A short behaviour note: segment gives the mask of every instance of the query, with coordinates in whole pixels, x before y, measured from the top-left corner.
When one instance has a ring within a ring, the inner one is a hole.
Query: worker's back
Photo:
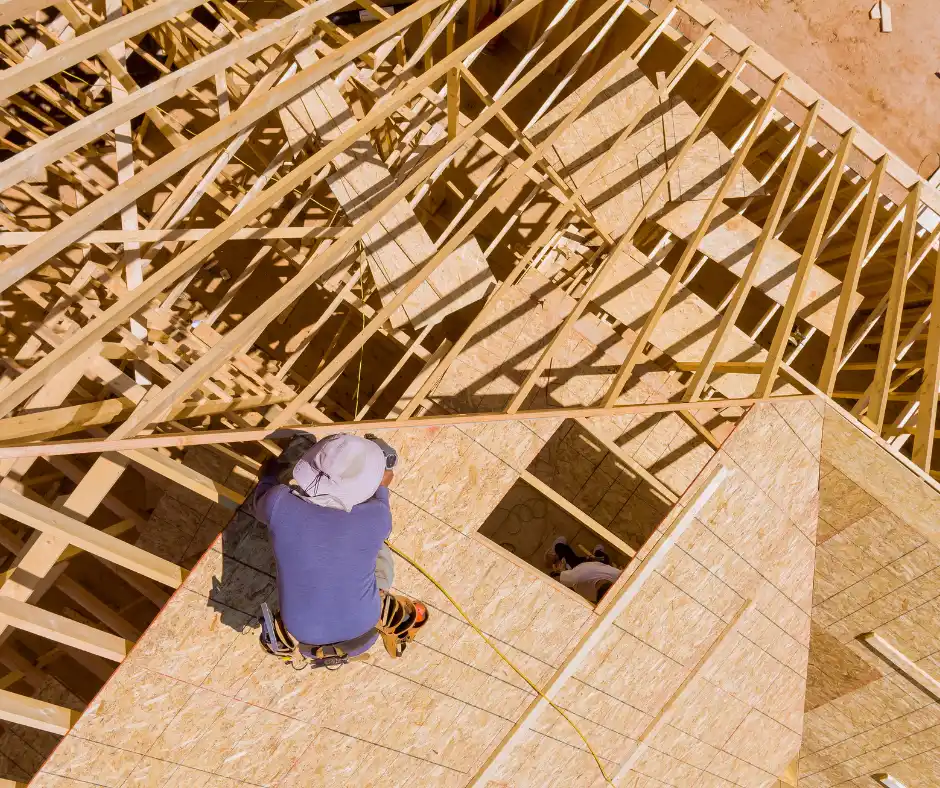
[[[279,484],[267,487],[261,482],[254,507],[256,516],[267,524],[277,566],[277,580],[281,618],[289,632],[301,642],[322,645],[359,637],[378,622],[381,604],[376,581],[376,558],[385,538],[391,533],[391,520],[387,488],[379,487],[373,498],[353,507],[350,512],[316,505],[291,493],[289,487]]]

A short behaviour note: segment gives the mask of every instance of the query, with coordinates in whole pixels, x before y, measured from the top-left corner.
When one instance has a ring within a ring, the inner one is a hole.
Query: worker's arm
[[[552,576],[568,588],[574,589],[575,584],[581,579],[581,573],[577,571],[578,567],[562,571],[561,571],[556,575],[553,571]],[[579,567],[585,565],[581,564]]]
[[[253,499],[255,517],[265,523],[269,522],[270,516],[276,496],[276,489],[280,484],[279,477],[285,465],[273,457],[267,460],[260,469],[259,480],[256,486]]]
[[[386,507],[390,507],[389,500],[389,492],[388,488],[394,478],[394,474],[392,470],[386,470],[381,481],[379,486],[373,495],[371,500],[376,500],[384,503]]]
[[[380,543],[390,536],[392,528],[392,519],[388,486],[393,477],[391,471],[386,471],[382,481],[371,498],[353,509],[354,512],[360,511],[364,514],[369,511],[368,521],[375,526],[374,536],[378,538]]]

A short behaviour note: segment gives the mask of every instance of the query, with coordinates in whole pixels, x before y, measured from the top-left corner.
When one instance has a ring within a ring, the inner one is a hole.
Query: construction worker
[[[591,602],[596,604],[601,600],[619,576],[622,570],[612,565],[609,557],[601,543],[596,546],[591,557],[579,556],[570,546],[564,537],[558,537],[546,555],[551,576]]]
[[[262,646],[289,662],[304,662],[314,667],[335,667],[367,651],[380,635],[392,656],[400,656],[406,642],[427,619],[426,607],[389,592],[395,575],[392,556],[384,541],[391,533],[392,522],[388,486],[394,478],[384,447],[394,454],[387,444],[357,436],[339,434],[314,443],[293,466],[273,459],[264,464],[254,498],[254,515],[267,525],[276,563],[280,611],[272,616],[264,605],[266,624],[262,628]]]

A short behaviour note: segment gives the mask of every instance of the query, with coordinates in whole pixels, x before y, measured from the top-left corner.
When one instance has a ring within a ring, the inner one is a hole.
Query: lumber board
[[[844,361],[843,354],[848,325],[854,311],[850,303],[851,294],[857,289],[862,267],[862,261],[868,246],[869,239],[878,204],[878,195],[887,160],[883,157],[876,165],[862,209],[856,236],[843,281],[845,286],[840,294],[836,316],[830,336],[823,368],[819,378],[820,386],[827,395],[831,395],[841,366]]]
[[[104,51],[112,46],[147,30],[199,5],[199,0],[157,0],[93,30],[45,51],[41,56],[32,58],[4,71],[4,78],[0,84],[0,100],[7,98],[78,63],[84,59]]]
[[[58,643],[85,651],[115,662],[121,662],[126,656],[132,644],[122,638],[52,612],[40,608],[35,605],[8,597],[0,597],[0,619],[8,626],[12,626],[52,640]]]
[[[587,514],[579,509],[549,486],[525,469],[519,471],[520,478],[541,493],[559,507],[571,515],[599,537],[603,539],[625,555],[632,558],[637,552],[622,539]]]
[[[5,442],[29,438],[36,440],[52,438],[115,422],[133,412],[136,404],[124,399],[112,398],[90,403],[39,410],[0,420],[0,435]],[[167,421],[182,420],[230,412],[260,410],[289,400],[292,395],[285,393],[275,393],[234,398],[230,401],[216,400],[177,405],[169,412]]]
[[[59,735],[66,734],[81,714],[74,710],[44,701],[24,696],[4,689],[0,689],[0,719],[7,722],[21,725]],[[0,785],[6,783],[11,787],[21,785],[10,780],[2,780]]]
[[[706,200],[713,195],[729,165],[733,154],[715,133],[708,129],[697,138],[670,177],[668,194],[651,198],[651,192],[674,159],[668,157],[693,131],[700,117],[681,97],[671,94],[670,111],[660,119],[650,113],[607,160],[603,168],[594,167],[620,131],[630,123],[634,107],[644,106],[659,93],[652,81],[634,67],[623,66],[590,109],[564,131],[548,158],[557,169],[576,183],[598,219],[613,236],[619,237],[646,203],[650,214],[666,205],[667,200],[684,201]],[[597,76],[587,80],[550,111],[532,128],[532,139],[537,142],[550,133],[580,97],[593,86]],[[753,192],[758,182],[744,169],[730,184],[728,197],[745,197]],[[668,80],[674,84],[684,71],[680,71]]]
[[[804,106],[809,106],[817,100],[823,99],[820,118],[837,133],[843,136],[851,128],[857,129],[853,145],[874,163],[887,154],[887,173],[905,188],[911,188],[919,182],[925,186],[922,197],[936,217],[940,217],[940,191],[926,183],[922,177],[899,156],[869,134],[838,108],[838,104],[823,96],[796,75],[791,74],[785,91]],[[739,51],[751,43],[745,34],[726,20],[703,0],[681,0],[680,9],[701,25],[714,24],[714,36],[735,51]],[[765,50],[757,50],[752,59],[752,65],[771,80],[776,79],[788,69]]]
[[[309,69],[304,69],[274,88],[243,104],[223,120],[219,121],[160,159],[156,166],[147,167],[125,183],[85,206],[44,236],[40,241],[14,254],[0,265],[0,291],[4,291],[45,261],[82,237],[107,218],[117,213],[129,204],[162,184],[175,173],[196,162],[272,112],[307,91],[314,84],[357,56],[368,51],[378,42],[410,25],[424,13],[442,4],[445,0],[419,0],[415,4],[351,41]]]
[[[225,221],[205,238],[193,245],[181,256],[144,281],[143,285],[125,296],[105,312],[102,318],[92,321],[80,332],[66,339],[57,350],[47,355],[0,392],[0,414],[4,415],[27,397],[51,376],[59,358],[85,350],[145,304],[152,295],[160,292],[183,276],[228,238],[229,234],[248,225],[310,176],[316,172],[349,142],[375,127],[398,106],[417,95],[441,73],[446,72],[447,58],[460,59],[506,27],[536,4],[539,0],[524,0],[504,14],[485,31],[463,45],[421,77],[414,80],[387,101],[379,103],[356,127],[327,145]],[[340,65],[368,48],[372,41],[362,41],[373,35],[377,38],[388,32],[381,27],[397,20],[402,27],[407,24],[411,14],[433,7],[443,0],[421,0],[370,31],[346,47],[336,50],[336,59],[323,58],[314,66],[299,73],[268,93],[267,109],[273,109],[292,100]],[[102,219],[123,205],[110,205],[96,215],[93,209],[87,212],[82,223],[70,225],[69,232],[61,231],[85,211],[80,211],[26,251],[49,242],[38,256],[55,253],[83,235]],[[0,265],[0,289],[4,289],[3,270],[15,281],[26,273],[17,260],[18,252]],[[339,240],[325,255],[327,261],[321,268],[328,269],[343,248]],[[292,282],[288,292],[279,294],[279,300],[293,301],[297,294],[297,282]],[[342,236],[352,242],[369,228],[363,218],[359,234]],[[272,318],[258,310],[249,317],[257,317],[262,326]],[[319,274],[318,267],[308,266],[305,272],[311,281]],[[245,106],[206,132],[231,122]],[[117,190],[124,189],[154,168],[148,168]],[[221,342],[215,349],[224,358],[228,348]],[[474,125],[482,127],[487,115],[483,113]],[[233,340],[234,345],[240,347],[247,343],[240,337]],[[181,150],[177,150],[161,160],[161,166]],[[94,202],[96,208],[113,193]],[[39,262],[32,258],[28,264],[30,270]],[[469,127],[465,131],[468,138],[476,129]],[[136,195],[124,195],[117,204]],[[243,320],[239,327],[251,325],[249,320]],[[284,90],[289,84],[297,94]],[[279,304],[275,313],[282,311]],[[457,147],[457,137],[452,143]]]
[[[895,365],[898,340],[904,308],[904,296],[906,290],[916,228],[916,217],[920,202],[921,188],[918,184],[911,192],[905,203],[904,216],[900,240],[898,245],[889,292],[889,299],[884,322],[884,329],[880,343],[874,381],[869,404],[867,418],[876,425],[876,430],[880,432],[884,422],[885,413]]]
[[[912,460],[926,471],[930,471],[934,444],[934,437],[938,404],[938,387],[940,387],[940,320],[933,319],[929,321],[927,346],[925,350],[924,372],[921,387]],[[940,249],[934,257],[935,275],[933,294],[930,310],[931,316],[940,315]]]
[[[805,121],[781,182],[779,186],[764,226],[735,287],[730,301],[722,315],[720,324],[689,384],[684,398],[689,401],[698,398],[707,383],[714,368],[717,356],[721,349],[729,331],[735,324],[746,301],[755,279],[760,271],[793,186],[820,108],[818,102],[811,109]]]
[[[77,242],[79,245],[92,244],[101,245],[123,243],[136,243],[189,242],[199,240],[211,232],[211,228],[191,228],[185,229],[97,230],[93,230]],[[244,228],[234,233],[230,240],[317,240],[336,237],[342,230],[338,227],[304,226],[290,226],[286,227],[268,227]],[[21,247],[40,239],[45,235],[45,231],[9,231],[0,233],[0,247]]]
[[[186,575],[185,570],[165,560],[48,507],[10,490],[0,488],[0,513],[45,534],[66,540],[73,545],[173,588],[179,587]]]
[[[247,442],[291,437],[296,434],[314,432],[319,438],[342,431],[372,432],[409,427],[438,427],[463,424],[481,424],[505,421],[539,421],[570,417],[575,418],[711,410],[747,407],[761,402],[776,401],[783,403],[811,400],[820,397],[818,393],[792,393],[782,390],[771,397],[742,397],[736,398],[714,397],[693,402],[662,402],[599,406],[578,406],[524,410],[514,414],[503,412],[479,412],[460,414],[415,416],[404,421],[383,419],[325,423],[321,421],[284,427],[274,427],[194,431],[148,435],[118,439],[84,439],[35,444],[0,446],[0,460],[39,456],[54,458],[64,455],[109,452],[125,452],[139,449],[180,448],[189,446]],[[793,370],[787,370],[787,375],[794,375]]]
[[[620,252],[606,276],[604,284],[594,300],[595,304],[633,331],[643,325],[657,297],[666,287],[670,275],[634,247],[627,247]],[[703,358],[720,323],[720,316],[709,304],[686,288],[680,288],[667,306],[662,318],[656,324],[649,338],[650,343],[677,362],[697,362]],[[767,352],[736,326],[732,326],[716,358],[718,363],[734,361],[763,362]],[[752,391],[754,382],[751,375],[725,372],[712,378],[708,384],[727,397],[745,397]]]
[[[860,638],[866,645],[886,660],[889,664],[930,695],[934,701],[940,702],[940,679],[923,669],[907,656],[890,641],[876,631],[862,634]]]

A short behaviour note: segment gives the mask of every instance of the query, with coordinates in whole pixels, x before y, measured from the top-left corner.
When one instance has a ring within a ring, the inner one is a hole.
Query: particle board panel
[[[761,233],[761,228],[729,207],[724,205],[699,246],[701,251],[739,277],[743,273]],[[793,283],[801,253],[773,238],[768,244],[753,286],[764,292],[776,303],[784,306]],[[826,271],[813,266],[797,314],[828,336],[832,330],[842,282]],[[707,202],[697,200],[684,202],[668,208],[657,220],[660,225],[685,241],[691,237],[700,224],[708,206]],[[864,298],[858,293],[854,293],[850,301],[851,315]]]
[[[866,492],[911,526],[919,530],[934,544],[940,543],[940,494],[901,465],[884,450],[866,437],[860,430],[853,426],[832,407],[827,408],[823,441],[823,455],[828,462]]]
[[[501,740],[532,694],[492,656],[419,575],[399,563],[395,588],[430,601],[435,626],[419,640],[409,660],[395,663],[380,652],[337,673],[296,673],[258,654],[256,608],[271,588],[270,558],[254,554],[252,566],[241,561],[248,543],[255,554],[263,548],[259,524],[240,514],[218,539],[76,728],[74,737],[127,754],[112,767],[121,774],[150,774],[156,761],[176,763],[178,774],[200,773],[251,784],[291,784],[300,779],[298,764],[309,763],[326,737],[335,737],[336,748],[361,747],[347,779],[361,774],[363,758],[370,764],[369,774],[420,776],[428,785],[462,784]],[[482,461],[511,467],[464,433],[453,430],[402,430],[395,439],[409,459],[393,489],[394,541],[438,575],[529,675],[545,682],[594,614],[551,586],[553,581],[532,576],[447,521],[448,510],[460,508],[455,497],[435,515],[431,510],[442,489],[466,497],[474,492],[450,483],[454,467]],[[644,594],[624,616],[620,645],[607,652],[592,673],[574,680],[565,697],[613,768],[629,753],[632,741],[680,683],[739,596],[703,563],[707,578],[666,568],[655,582],[673,592]],[[572,785],[592,785],[598,777],[585,751],[556,720],[545,718],[544,724],[552,772]],[[677,719],[683,742],[650,751],[640,768],[687,775],[701,769],[708,742],[698,743]],[[525,760],[511,761],[512,785],[544,785],[541,767]],[[758,706],[766,714],[782,715],[767,692],[741,704],[745,715]],[[42,773],[51,777],[90,761],[62,756]],[[484,470],[464,475],[484,487],[492,482]],[[194,643],[203,644],[204,661],[189,658]],[[388,697],[409,697],[405,708],[387,702]],[[606,698],[603,716],[590,699]],[[658,666],[652,674],[640,668],[650,660]],[[112,730],[111,712],[123,715]],[[407,480],[420,470],[421,484]]]
[[[610,150],[617,136],[634,118],[634,114],[656,97],[657,89],[636,65],[630,61],[609,77],[608,84],[582,115],[566,129],[554,144],[549,160],[581,189],[586,202],[605,229],[616,238],[625,231],[665,172],[671,158],[689,135],[700,118],[693,108],[674,92],[666,103],[657,102],[626,139],[611,153],[602,171],[595,172],[601,157]],[[650,207],[654,216],[668,201],[710,200],[729,167],[733,155],[713,131],[706,130],[694,144],[671,180],[668,192]],[[546,114],[531,130],[535,143],[547,136],[598,80],[596,75],[587,80]],[[747,196],[757,187],[757,181],[743,169],[729,193],[729,197]]]
[[[665,287],[670,275],[633,247],[629,247],[619,254],[605,275],[605,280],[595,302],[608,313],[632,330],[639,330],[658,295]],[[685,288],[680,288],[652,332],[650,342],[676,361],[698,362],[703,356],[720,321],[720,316],[703,300]],[[732,327],[717,361],[763,361],[767,353],[736,327]],[[709,384],[727,397],[747,397],[754,390],[753,376],[737,374],[715,375]]]
[[[772,567],[774,550],[790,548],[785,544],[755,551],[740,555],[720,539],[721,517],[731,510],[737,522],[749,522],[748,532],[792,533],[809,547],[790,566],[790,574],[776,581],[792,594],[798,576],[804,599],[812,589],[813,543],[794,526],[753,479],[748,494],[762,496],[752,511],[739,512],[727,483],[700,513],[701,520],[670,551],[665,565],[633,601],[558,697],[564,707],[576,713],[588,709],[599,691],[617,701],[620,719],[618,731],[634,741],[645,714],[651,720],[688,676],[692,680],[665,719],[674,732],[668,741],[654,741],[647,754],[634,765],[628,779],[651,779],[678,786],[689,784],[692,775],[704,770],[713,775],[721,774],[740,785],[766,783],[791,763],[800,746],[808,639],[801,632],[810,619],[779,590],[775,595],[764,590],[772,584],[760,574]],[[741,423],[739,445],[746,446],[753,468],[748,468],[768,489],[774,482],[770,472],[783,460],[771,449],[780,430],[791,430],[783,448],[792,452],[795,445],[812,456],[788,421],[768,405],[768,412],[756,407]],[[522,767],[523,760],[534,758],[525,739],[499,768],[499,777],[511,785],[543,785],[553,778],[550,765]],[[729,637],[697,674],[689,676],[722,621],[719,611],[730,617],[747,598],[754,598],[757,605],[740,619],[740,632]],[[743,474],[723,448],[714,461],[735,467],[734,475]],[[794,494],[815,499],[816,487],[806,483]],[[735,734],[747,720],[746,734]],[[619,759],[623,762],[632,750],[625,750]],[[709,549],[705,534],[710,534],[713,546]],[[799,431],[806,434],[805,418]],[[814,409],[818,422],[823,415]],[[757,423],[748,430],[749,419]]]
[[[409,321],[417,328],[440,321],[447,315],[482,298],[495,281],[477,240],[472,235],[427,278],[392,316],[392,323],[396,328]],[[364,236],[367,260],[383,303],[390,301],[406,284],[417,268],[434,254],[435,246],[427,232],[406,201],[399,201]],[[327,177],[327,182],[349,221],[354,223],[375,207],[397,183],[368,138],[358,140],[333,160],[335,171]],[[355,125],[356,119],[341,92],[331,80],[325,80],[280,113],[290,131],[298,122],[324,142],[331,141]],[[308,49],[300,58],[305,65],[312,65],[317,59]]]
[[[262,527],[246,515],[238,515],[200,562],[77,726],[75,737],[43,773],[51,778],[94,762],[92,756],[75,757],[70,747],[109,747],[124,755],[113,768],[124,776],[135,771],[142,758],[157,759],[219,778],[260,785],[290,779],[293,766],[325,729],[380,747],[368,750],[374,772],[385,774],[406,768],[440,786],[472,771],[510,726],[532,691],[495,659],[441,597],[431,595],[429,583],[399,562],[395,588],[430,602],[435,625],[400,664],[376,652],[370,662],[351,665],[339,673],[317,672],[298,674],[259,654],[257,611],[261,601],[274,597],[270,558],[258,554],[266,548]],[[531,676],[547,676],[565,655],[592,611],[568,596],[547,577],[539,580],[468,535],[461,500],[471,498],[480,506],[496,505],[474,496],[495,488],[487,467],[512,468],[457,429],[423,431],[423,436],[401,441],[411,462],[401,469],[399,485],[413,500],[393,492],[394,540],[437,576]],[[479,471],[452,476],[446,455],[464,470],[476,462]],[[388,697],[410,698],[405,712]],[[421,483],[408,487],[410,473],[420,472]],[[238,560],[251,552],[253,566]],[[120,722],[107,719],[112,712],[122,715]],[[433,515],[431,508],[462,529]]]
[[[832,524],[817,550],[816,585],[819,590],[813,612],[814,639],[809,662],[810,692],[805,719],[807,733],[802,750],[800,784],[823,785],[856,779],[875,770],[920,757],[938,744],[937,722],[940,706],[855,639],[871,629],[888,638],[910,659],[923,659],[936,651],[940,617],[940,553],[934,540],[936,494],[850,425],[832,409],[826,410],[821,454],[827,471],[821,477],[821,512]]]
[[[828,633],[814,621],[812,630],[807,680],[806,711],[811,712],[829,701],[847,694],[882,677],[883,673],[860,655],[857,648],[852,648],[852,644],[844,644]]]

